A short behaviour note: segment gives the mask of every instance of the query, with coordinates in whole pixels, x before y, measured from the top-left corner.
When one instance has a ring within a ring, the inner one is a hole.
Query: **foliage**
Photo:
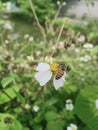
[[[54,7],[55,7],[53,2],[50,0],[46,0],[40,1],[42,0],[35,0],[37,1],[33,0],[29,0],[29,1],[25,0],[21,1],[23,0],[16,0],[12,1],[8,0],[5,2],[11,1],[9,2],[15,3],[17,7],[19,7],[20,16],[19,14],[20,19],[22,17],[24,17],[26,19],[30,20],[30,19],[34,21],[35,21],[35,18],[32,11],[30,2],[31,1],[34,7],[35,13],[36,11],[37,16],[39,19],[39,21],[43,23],[44,22],[46,22],[44,21],[54,16],[55,11]],[[17,16],[15,12],[14,16]],[[45,4],[46,3],[48,4]]]
[[[71,124],[76,124],[79,130],[98,130],[98,124],[97,126],[98,118],[98,104],[96,104],[96,100],[98,100],[98,53],[98,46],[96,41],[93,41],[95,37],[94,33],[95,29],[92,25],[92,21],[87,21],[87,25],[82,21],[77,21],[67,18],[62,19],[57,18],[49,20],[43,31],[39,29],[40,33],[40,37],[35,37],[29,34],[22,35],[14,31],[14,26],[10,25],[10,22],[7,23],[5,22],[0,25],[1,34],[0,37],[0,130],[17,130],[15,129],[23,130],[65,130]],[[63,87],[56,91],[53,86],[52,81],[48,82],[46,86],[41,87],[35,79],[34,77],[35,73],[35,67],[39,62],[44,61],[46,56],[50,56],[52,52],[55,52],[52,58],[57,62],[64,62],[71,69],[67,70],[67,74],[66,81]],[[67,109],[66,106],[72,104],[74,109]],[[62,26],[63,28],[60,39],[58,39]],[[68,99],[71,103],[67,103]],[[96,32],[96,39],[98,36]],[[92,31],[93,35],[90,35]]]
[[[97,130],[98,128],[97,121],[98,123],[98,112],[96,108],[95,107],[95,100],[97,99],[98,93],[98,87],[96,86],[90,86],[92,87],[88,87],[83,90],[81,90],[81,91],[77,98],[75,106],[76,108],[76,112],[79,117],[85,122],[90,129]],[[92,90],[93,88],[93,92]],[[83,108],[85,109],[82,109]]]

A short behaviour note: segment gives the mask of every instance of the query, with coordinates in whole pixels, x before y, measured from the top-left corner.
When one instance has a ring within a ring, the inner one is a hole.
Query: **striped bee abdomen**
[[[58,80],[64,75],[64,71],[61,70],[63,69],[59,69],[57,73],[56,74],[55,79]]]

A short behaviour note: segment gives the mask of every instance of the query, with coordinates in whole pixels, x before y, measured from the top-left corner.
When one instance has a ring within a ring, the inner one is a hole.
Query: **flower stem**
[[[50,56],[50,58],[51,56],[52,58],[55,53],[58,47],[61,36],[64,28],[64,22],[61,27],[60,31],[58,35],[57,42],[56,40],[55,48],[52,52]]]

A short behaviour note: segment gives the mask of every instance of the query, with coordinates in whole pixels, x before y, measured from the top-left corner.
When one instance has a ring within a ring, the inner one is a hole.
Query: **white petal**
[[[37,71],[44,71],[49,70],[50,67],[49,64],[42,62],[41,63],[40,62],[36,68]]]
[[[67,127],[67,130],[72,130],[71,127]]]
[[[65,81],[66,72],[65,74],[64,72],[64,75],[58,80],[55,79],[55,76],[53,80],[54,87],[56,90],[63,86],[63,85]]]
[[[45,85],[51,78],[52,76],[52,72],[48,70],[46,71],[41,71],[36,73],[35,76],[36,80],[40,83],[41,86]]]
[[[70,124],[70,125],[73,129],[77,130],[77,126],[74,124]]]

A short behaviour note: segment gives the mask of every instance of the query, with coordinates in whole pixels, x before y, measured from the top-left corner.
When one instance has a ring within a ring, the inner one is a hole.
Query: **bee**
[[[65,64],[61,63],[63,64],[60,64],[58,70],[56,74],[55,79],[58,80],[63,76],[65,71],[66,71],[66,67]]]

